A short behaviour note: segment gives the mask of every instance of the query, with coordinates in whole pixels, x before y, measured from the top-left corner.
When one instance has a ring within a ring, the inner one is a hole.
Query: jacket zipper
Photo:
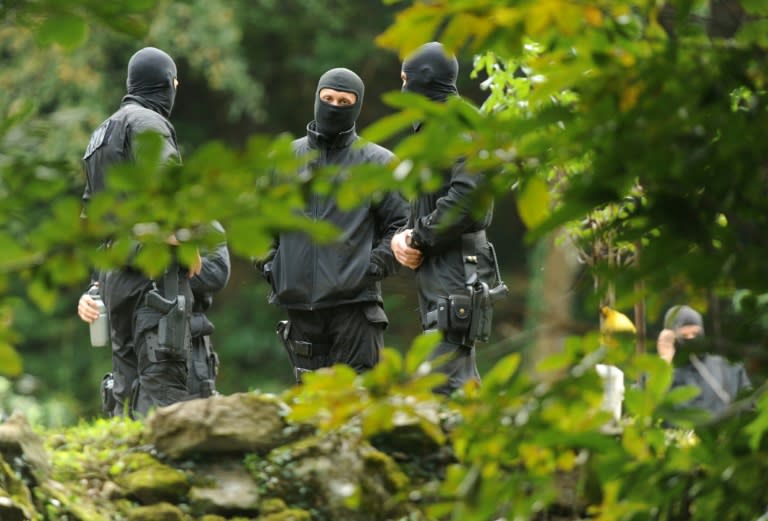
[[[314,303],[316,286],[317,270],[317,246],[313,241],[312,248],[312,277],[311,292],[312,298],[309,307],[310,312],[315,309]],[[311,197],[311,219],[316,223],[319,217],[318,215],[319,205],[317,199],[317,194],[312,190]],[[327,151],[324,147],[320,149],[321,155],[320,166],[324,166],[327,162]]]

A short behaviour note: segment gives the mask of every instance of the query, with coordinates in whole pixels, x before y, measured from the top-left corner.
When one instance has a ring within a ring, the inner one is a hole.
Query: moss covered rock
[[[287,509],[282,511],[262,516],[258,518],[258,521],[313,521],[310,513],[301,509]]]
[[[255,515],[259,513],[259,506],[260,496],[258,487],[251,476],[242,466],[238,467],[218,465],[211,465],[198,468],[197,473],[206,477],[206,484],[192,487],[189,492],[189,502],[194,512],[201,514],[206,513],[210,514],[235,512]]]
[[[188,519],[182,511],[177,506],[167,503],[159,503],[149,506],[143,506],[132,509],[128,515],[128,521],[184,521]]]
[[[18,476],[11,466],[0,456],[0,520],[5,521],[10,521],[32,519],[36,511],[32,501],[31,495],[29,490],[25,484]]]
[[[249,452],[265,453],[274,448],[290,441],[294,434],[283,418],[288,406],[272,396],[254,393],[238,393],[227,396],[219,396],[176,403],[170,406],[157,409],[148,419],[148,434],[151,442],[162,452],[174,458],[180,458],[190,454]]]
[[[4,521],[25,521],[26,519],[30,519],[31,514],[27,512],[10,497],[4,490],[0,489],[0,518]]]
[[[163,501],[176,501],[184,497],[190,486],[186,474],[182,471],[153,460],[150,464],[137,470],[130,471],[116,477],[115,481],[124,489],[126,495],[137,498],[141,503],[148,504],[157,503]]]
[[[307,438],[273,451],[263,460],[252,460],[251,468],[257,480],[265,483],[269,495],[284,498],[292,504],[315,513],[313,520],[373,521],[391,519],[401,513],[392,498],[408,485],[409,481],[390,457],[354,436],[334,433],[329,435]]]

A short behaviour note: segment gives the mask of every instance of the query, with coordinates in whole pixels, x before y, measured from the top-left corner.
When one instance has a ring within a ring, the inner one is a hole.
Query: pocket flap
[[[382,306],[377,303],[371,303],[363,305],[363,311],[366,318],[371,324],[381,324],[388,325],[389,321],[387,316],[382,307]]]

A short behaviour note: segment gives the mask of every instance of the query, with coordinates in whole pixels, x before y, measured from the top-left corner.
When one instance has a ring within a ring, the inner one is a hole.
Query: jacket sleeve
[[[409,205],[399,192],[389,192],[374,208],[378,242],[371,251],[371,262],[381,270],[380,277],[383,278],[396,272],[399,266],[391,249],[391,241],[394,234],[404,228],[408,221],[409,215]]]
[[[415,247],[425,253],[429,253],[433,250],[438,249],[446,243],[453,241],[469,230],[477,230],[479,225],[483,220],[482,216],[488,213],[489,208],[475,208],[480,201],[477,195],[478,184],[483,176],[470,174],[466,169],[463,161],[455,164],[451,172],[450,183],[447,193],[436,200],[436,208],[430,214],[414,219],[412,238]]]
[[[217,245],[215,249],[204,256],[202,260],[201,272],[190,279],[190,285],[194,293],[209,294],[215,293],[226,287],[231,273],[231,265],[229,251],[226,242],[222,242]],[[223,233],[223,228],[217,223],[213,223],[213,227],[219,232]]]
[[[126,147],[131,157],[135,154],[135,139],[138,135],[149,132],[159,134],[162,140],[162,146],[159,163],[161,164],[174,163],[181,163],[181,157],[177,145],[175,132],[172,126],[159,115],[151,113],[132,122],[130,130],[126,135],[127,139]]]

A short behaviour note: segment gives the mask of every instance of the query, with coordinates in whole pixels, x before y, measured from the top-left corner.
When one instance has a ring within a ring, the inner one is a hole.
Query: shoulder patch
[[[98,149],[108,143],[115,124],[115,120],[109,119],[102,123],[92,134],[90,140],[83,157],[84,160],[91,156]]]

